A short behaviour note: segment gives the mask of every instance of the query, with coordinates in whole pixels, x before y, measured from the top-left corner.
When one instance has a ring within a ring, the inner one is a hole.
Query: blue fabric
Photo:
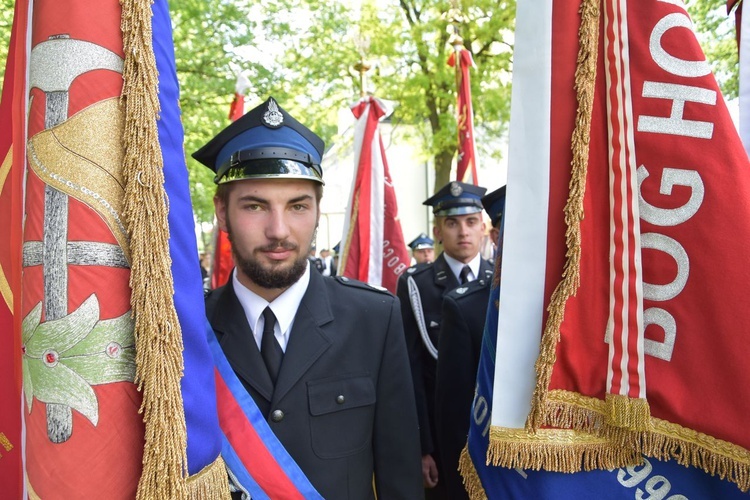
[[[168,197],[170,237],[169,241],[174,289],[174,300],[182,331],[184,347],[184,374],[181,385],[187,429],[188,472],[193,475],[216,460],[221,450],[221,435],[216,412],[213,365],[212,357],[207,344],[207,337],[214,334],[207,327],[199,260],[183,145],[183,131],[179,107],[179,87],[176,76],[171,24],[166,0],[156,0],[153,5],[153,43],[159,77],[159,100],[161,108],[158,132],[164,163],[165,189]]]
[[[283,147],[310,154],[317,164],[320,164],[321,159],[320,155],[313,145],[300,134],[291,128],[283,126],[277,129],[273,129],[263,126],[258,126],[249,129],[239,134],[225,144],[218,154],[215,163],[217,167],[222,165],[235,152],[247,149],[256,149],[268,147]]]
[[[602,470],[571,474],[542,471],[523,471],[486,465],[486,457],[489,441],[490,414],[492,406],[498,315],[499,286],[493,286],[490,295],[477,378],[477,389],[473,406],[467,447],[488,499],[539,499],[572,500],[591,499],[632,500],[636,498],[677,500],[692,499],[747,499],[748,495],[741,492],[735,484],[706,474],[701,470],[682,466],[673,461],[664,462],[649,458],[643,465],[628,469]],[[504,222],[501,226],[501,232],[498,255],[501,255]]]

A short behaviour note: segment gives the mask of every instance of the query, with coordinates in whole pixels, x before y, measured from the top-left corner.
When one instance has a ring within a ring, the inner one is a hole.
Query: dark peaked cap
[[[481,187],[470,184],[457,181],[452,181],[439,190],[436,194],[424,201],[423,204],[433,207],[433,214],[436,216],[449,216],[470,214],[481,212],[483,208],[481,201],[481,197],[485,194],[486,188]]]
[[[430,238],[424,233],[420,233],[420,235],[407,245],[413,250],[417,250],[430,248],[434,248],[434,240]]]
[[[273,98],[269,97],[265,102],[251,110],[225,128],[203,147],[191,156],[215,172],[214,183],[219,184],[243,179],[264,178],[293,178],[308,179],[323,183],[321,163],[325,145],[320,138],[281,108]]]
[[[506,186],[503,186],[498,189],[484,196],[481,201],[486,211],[490,217],[492,225],[496,227],[501,218],[502,214],[504,211],[506,195]]]

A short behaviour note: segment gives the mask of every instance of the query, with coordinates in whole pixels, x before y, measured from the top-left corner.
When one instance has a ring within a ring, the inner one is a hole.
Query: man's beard
[[[242,255],[234,240],[229,220],[227,220],[228,237],[232,247],[232,253],[235,264],[252,282],[263,288],[272,289],[285,289],[296,283],[305,272],[307,265],[306,253],[300,253],[300,258],[293,262],[291,267],[284,269],[267,268],[255,257],[254,253],[248,256]],[[279,241],[256,249],[256,252],[270,251],[279,248],[283,248],[287,250],[297,250],[297,245],[284,241]]]

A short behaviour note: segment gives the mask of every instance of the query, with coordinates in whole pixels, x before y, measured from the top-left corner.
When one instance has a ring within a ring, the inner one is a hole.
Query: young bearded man
[[[411,499],[421,497],[421,483],[417,419],[398,301],[390,294],[350,279],[325,277],[310,268],[308,257],[318,224],[323,183],[321,164],[324,142],[286,112],[271,98],[225,129],[193,156],[216,172],[217,192],[214,201],[218,225],[228,233],[236,266],[228,283],[207,295],[207,315],[228,362],[282,444],[318,492],[326,499]]]

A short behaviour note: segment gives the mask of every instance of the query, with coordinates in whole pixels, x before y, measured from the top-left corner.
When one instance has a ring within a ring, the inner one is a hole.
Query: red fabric
[[[473,111],[471,95],[470,75],[469,70],[474,65],[470,52],[465,49],[460,49],[460,66],[456,73],[457,93],[457,118],[458,140],[458,155],[456,180],[472,184],[478,185],[477,168],[473,122]],[[448,64],[455,67],[456,55],[454,51],[449,57]]]
[[[750,449],[750,435],[743,431],[750,408],[750,373],[746,368],[750,347],[745,339],[750,310],[743,305],[750,281],[746,245],[750,235],[750,165],[712,74],[674,74],[688,62],[705,60],[694,34],[687,28],[675,25],[688,19],[683,7],[664,2],[628,2],[629,84],[632,91],[632,121],[636,164],[642,173],[638,191],[644,315],[646,396],[653,416]],[[605,399],[609,347],[605,341],[609,311],[610,215],[606,86],[601,39],[582,229],[581,284],[577,294],[567,302],[550,389],[564,389],[600,399]],[[562,210],[568,195],[570,140],[575,114],[573,82],[578,44],[577,31],[568,27],[579,22],[576,10],[562,1],[556,2],[553,29],[552,142],[547,287],[547,298],[559,281],[565,255]],[[710,124],[706,137],[696,137],[696,127],[688,122],[682,132],[663,121],[650,129],[647,117],[668,118],[673,113],[685,120]],[[649,97],[651,81],[686,98],[683,108],[672,108],[675,98]],[[655,317],[674,319],[674,338],[665,338],[664,321]],[[674,173],[682,180],[670,190],[659,188]],[[705,95],[709,102],[696,102],[689,92]],[[661,344],[662,358],[654,355]],[[673,294],[663,286],[673,284]],[[676,277],[686,278],[683,286]]]
[[[25,123],[24,102],[24,72],[15,68],[25,68],[26,54],[22,44],[16,41],[25,39],[27,1],[17,1],[15,8],[15,14],[5,72],[2,97],[0,101],[0,166],[0,187],[0,213],[4,214],[4,223],[0,225],[0,318],[0,388],[0,401],[4,409],[0,414],[0,490],[10,498],[21,498],[23,490],[21,416],[20,405],[22,380],[21,376],[20,307],[22,204],[23,144],[23,128]],[[10,155],[13,159],[12,164],[6,162]]]
[[[229,121],[234,121],[238,119],[244,115],[244,95],[239,93],[235,92],[233,100],[230,106],[229,117]]]
[[[380,142],[381,156],[384,162],[385,176],[385,182],[384,193],[385,197],[384,210],[383,272],[382,285],[395,295],[399,276],[410,266],[410,256],[404,239],[399,217],[395,190],[386,160],[385,149],[381,138]]]
[[[215,240],[214,254],[212,262],[211,273],[211,288],[217,288],[227,283],[234,265],[232,254],[231,245],[229,241],[227,233],[217,228],[217,236]]]
[[[376,106],[371,106],[370,101],[362,100],[351,109],[357,121],[370,108],[356,172],[354,191],[350,199],[351,221],[350,226],[351,240],[347,241],[344,253],[345,257],[343,271],[344,276],[357,279],[367,283],[369,279],[370,239],[372,180],[372,143],[380,117],[384,114],[383,110]],[[351,226],[355,227],[353,232]]]

